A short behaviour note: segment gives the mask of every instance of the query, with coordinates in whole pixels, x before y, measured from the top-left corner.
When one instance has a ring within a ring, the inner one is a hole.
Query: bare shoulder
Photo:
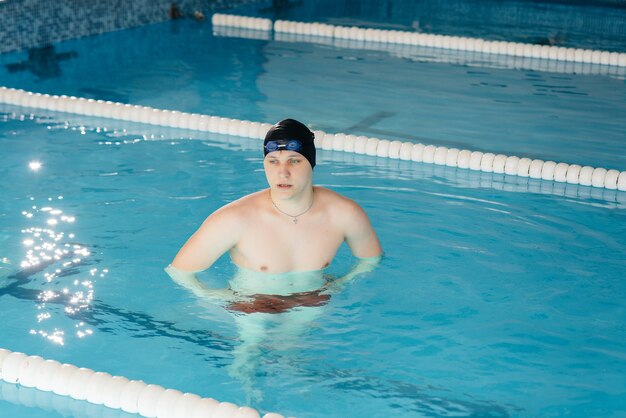
[[[249,212],[259,208],[267,197],[263,196],[268,193],[265,189],[242,197],[238,199],[226,204],[214,212],[214,215],[218,213],[222,216],[232,216],[236,217],[240,216],[244,216]]]
[[[209,215],[198,229],[187,241],[176,256],[171,265],[184,271],[200,271],[209,267],[223,254],[235,246],[248,226],[250,214],[256,205],[261,203],[256,193],[239,199],[223,206]]]
[[[368,221],[366,213],[358,203],[353,200],[334,191],[322,187],[316,186],[315,191],[317,197],[325,210],[329,212],[334,219],[342,223],[349,222],[357,222]]]
[[[223,206],[215,211],[206,218],[205,223],[212,223],[216,222],[241,225],[242,222],[250,218],[250,214],[254,213],[262,203],[263,201],[262,195],[264,191],[260,191],[242,197]]]
[[[380,243],[367,215],[362,207],[356,202],[333,191],[319,187],[315,189],[320,202],[323,204],[323,208],[329,215],[330,220],[335,227],[343,232],[345,240],[355,256],[362,258],[374,257],[378,256],[383,252]]]

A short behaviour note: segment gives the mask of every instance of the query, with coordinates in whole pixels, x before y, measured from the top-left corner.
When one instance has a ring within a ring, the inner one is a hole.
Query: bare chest
[[[297,224],[288,218],[263,219],[258,222],[251,222],[242,235],[240,240],[231,252],[231,257],[236,264],[249,269],[271,273],[279,273],[289,271],[298,271],[319,270],[329,265],[344,239],[342,231],[322,217],[299,218]]]

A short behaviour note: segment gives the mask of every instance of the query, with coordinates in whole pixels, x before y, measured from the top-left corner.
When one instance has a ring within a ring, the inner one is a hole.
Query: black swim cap
[[[290,140],[296,140],[301,142],[301,149],[296,151],[306,158],[313,169],[315,167],[316,157],[316,150],[314,142],[314,134],[305,125],[298,121],[293,119],[284,119],[270,128],[266,135],[264,142],[264,155],[265,157],[268,153],[266,146],[269,141],[277,141],[280,143],[286,143]]]

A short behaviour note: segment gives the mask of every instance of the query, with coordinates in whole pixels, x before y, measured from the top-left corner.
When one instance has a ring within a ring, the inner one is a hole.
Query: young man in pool
[[[319,271],[329,265],[344,240],[358,259],[375,263],[382,255],[382,248],[366,214],[360,206],[353,201],[325,188],[313,186],[312,180],[315,157],[314,134],[303,124],[291,118],[279,122],[268,131],[264,141],[264,168],[269,188],[248,195],[226,205],[211,214],[182,247],[167,270],[174,280],[190,288],[195,287],[188,275],[209,268],[224,252],[229,252],[233,262],[241,268],[257,272],[276,274],[291,272]],[[209,290],[203,288],[202,294]]]

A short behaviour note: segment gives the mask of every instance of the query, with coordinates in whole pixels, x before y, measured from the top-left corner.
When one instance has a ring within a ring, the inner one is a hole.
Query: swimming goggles
[[[299,140],[291,139],[289,140],[274,140],[268,141],[265,145],[265,149],[267,153],[280,150],[286,150],[298,152],[302,151],[302,142]]]

